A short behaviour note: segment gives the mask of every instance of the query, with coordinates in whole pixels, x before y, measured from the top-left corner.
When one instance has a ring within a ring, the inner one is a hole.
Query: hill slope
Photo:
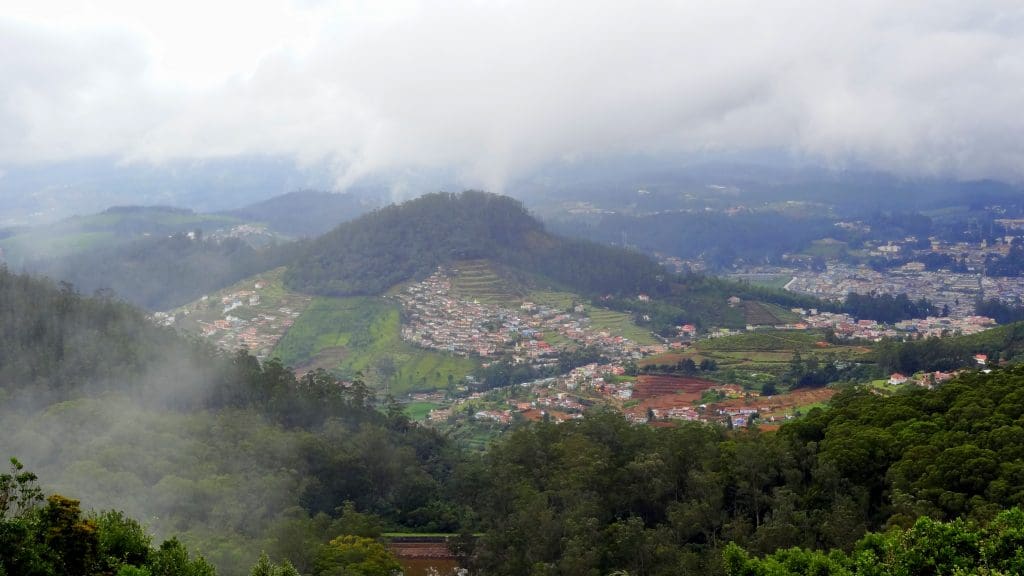
[[[465,192],[460,194],[430,194],[406,203],[385,207],[339,227],[315,241],[306,254],[289,271],[286,280],[291,287],[318,294],[336,296],[378,294],[400,282],[428,274],[441,265],[463,260],[488,259],[536,272],[587,294],[606,291],[623,292],[654,283],[663,272],[653,261],[632,252],[554,236],[546,233],[541,223],[529,215],[520,203],[510,198],[479,192]]]
[[[297,191],[278,196],[241,208],[220,213],[224,216],[249,221],[264,223],[272,230],[280,234],[293,237],[312,237],[326,232],[338,225],[354,218],[368,211],[370,206],[354,194],[341,194],[317,191]]]

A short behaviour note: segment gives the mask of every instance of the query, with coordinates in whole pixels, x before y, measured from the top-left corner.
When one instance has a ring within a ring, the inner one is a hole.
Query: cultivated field
[[[459,262],[454,268],[455,272],[451,280],[453,292],[460,297],[471,300],[478,300],[486,304],[509,305],[522,301],[522,296],[513,283],[500,277],[487,261],[481,260]]]
[[[676,376],[652,375],[639,375],[635,381],[633,398],[641,400],[657,396],[674,395],[682,393],[695,394],[698,399],[703,391],[720,384],[716,382],[699,378]]]

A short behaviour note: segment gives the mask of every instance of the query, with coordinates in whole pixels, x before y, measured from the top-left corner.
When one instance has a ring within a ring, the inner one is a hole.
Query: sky
[[[289,158],[301,166],[330,165],[337,188],[381,171],[419,168],[452,170],[465,185],[500,191],[509,180],[550,163],[640,155],[666,158],[769,150],[831,166],[859,165],[898,174],[1024,180],[1024,3],[1017,1],[698,1],[368,0],[124,1],[0,0],[0,169],[98,157],[159,165],[170,161],[260,155]]]

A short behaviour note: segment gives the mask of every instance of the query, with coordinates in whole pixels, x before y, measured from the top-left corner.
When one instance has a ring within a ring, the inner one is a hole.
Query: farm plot
[[[802,389],[779,395],[731,399],[708,405],[708,410],[719,411],[725,411],[743,409],[756,409],[762,419],[775,418],[783,418],[798,409],[807,409],[812,406],[826,404],[835,394],[837,390],[830,388],[818,388],[814,389]]]
[[[698,378],[676,376],[654,375],[639,375],[635,381],[633,397],[637,399],[644,399],[658,396],[673,395],[682,393],[695,395],[695,399],[699,399],[702,392],[720,384],[712,381]]]

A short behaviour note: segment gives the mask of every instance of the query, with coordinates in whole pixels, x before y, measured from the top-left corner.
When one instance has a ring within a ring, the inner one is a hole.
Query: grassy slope
[[[298,319],[274,350],[274,354],[287,364],[305,369],[322,368],[335,371],[348,378],[361,371],[369,384],[382,388],[387,379],[381,360],[388,357],[393,361],[395,370],[390,387],[391,394],[400,395],[410,391],[442,388],[447,385],[449,374],[456,382],[471,372],[476,365],[474,360],[417,348],[402,341],[400,337],[400,318],[398,305],[381,298],[370,297],[327,298],[318,296]]]
[[[635,342],[648,345],[658,343],[650,332],[636,325],[629,314],[595,307],[587,306],[586,313],[591,319],[593,327],[614,334],[620,335]]]
[[[405,411],[409,418],[415,421],[421,421],[426,419],[430,412],[430,411],[440,407],[441,404],[430,402],[411,402],[404,405]]]

